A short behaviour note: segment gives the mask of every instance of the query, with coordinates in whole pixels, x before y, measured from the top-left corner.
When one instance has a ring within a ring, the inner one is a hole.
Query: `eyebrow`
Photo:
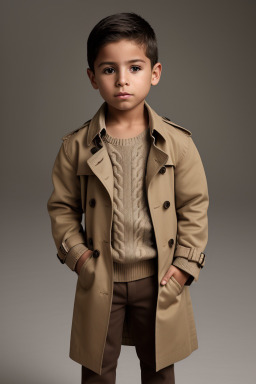
[[[141,62],[145,63],[145,61],[141,59],[132,59],[134,60],[130,60],[125,62],[126,64],[129,63]],[[101,62],[98,66],[98,68],[104,65],[113,65],[117,63],[114,62]]]

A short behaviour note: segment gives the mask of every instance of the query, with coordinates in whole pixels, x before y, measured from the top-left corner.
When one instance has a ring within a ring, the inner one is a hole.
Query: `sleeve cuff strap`
[[[181,245],[177,244],[177,246],[175,252],[174,257],[182,257],[187,259],[190,261],[196,262],[201,268],[205,265],[205,253],[201,252],[200,249],[194,247],[194,248],[185,247]]]

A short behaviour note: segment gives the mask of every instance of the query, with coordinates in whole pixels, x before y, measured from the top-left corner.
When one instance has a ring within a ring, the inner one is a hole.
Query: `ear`
[[[162,68],[161,62],[160,64],[159,62],[155,64],[152,70],[151,85],[157,85],[160,80]]]
[[[95,78],[95,74],[93,72],[90,68],[87,68],[87,74],[94,89],[98,89],[98,86]]]

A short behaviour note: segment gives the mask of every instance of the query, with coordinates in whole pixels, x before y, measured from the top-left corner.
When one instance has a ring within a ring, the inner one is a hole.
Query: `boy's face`
[[[145,56],[144,48],[138,45],[133,41],[123,40],[116,42],[107,44],[101,48],[94,64],[94,74],[88,67],[87,72],[92,85],[95,89],[99,89],[100,94],[107,103],[114,108],[120,110],[131,110],[144,101],[150,90],[151,85],[155,85],[159,82],[162,68],[160,63],[155,64],[154,68],[151,70],[151,63],[149,58]],[[128,93],[129,95],[123,96],[117,95],[120,93]]]

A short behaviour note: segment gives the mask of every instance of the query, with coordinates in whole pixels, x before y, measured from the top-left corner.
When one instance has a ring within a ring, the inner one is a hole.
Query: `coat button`
[[[170,239],[168,242],[170,249],[172,247],[174,243],[174,239]]]
[[[91,153],[93,154],[97,152],[98,151],[97,147],[93,147],[92,149],[91,147]]]
[[[100,251],[96,249],[92,252],[94,253],[91,255],[95,258],[99,257],[100,253]]]
[[[97,201],[93,198],[89,200],[89,204],[91,207],[95,207],[96,202]]]
[[[169,201],[165,201],[163,204],[163,207],[166,209],[170,207],[170,202]]]
[[[94,239],[90,238],[88,240],[89,245],[92,246],[93,246],[93,240]]]
[[[160,170],[159,172],[162,174],[164,174],[166,172],[166,168],[164,165]]]

